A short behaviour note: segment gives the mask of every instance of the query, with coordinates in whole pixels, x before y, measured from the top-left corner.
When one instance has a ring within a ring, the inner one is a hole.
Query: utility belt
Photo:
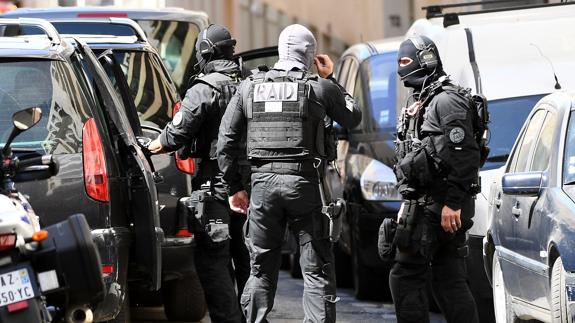
[[[305,177],[317,177],[318,173],[314,167],[314,161],[310,159],[294,161],[279,161],[251,160],[251,169],[252,173],[271,173],[289,175],[299,175]]]
[[[230,216],[230,211],[225,201],[222,201],[216,198],[209,188],[203,188],[192,192],[192,195],[181,200],[188,210],[188,215],[187,219],[189,228],[198,238],[198,242],[208,247],[217,247],[221,245],[230,238],[229,230]]]

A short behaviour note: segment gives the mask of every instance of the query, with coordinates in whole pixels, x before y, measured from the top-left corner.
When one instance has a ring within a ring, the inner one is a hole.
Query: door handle
[[[502,203],[501,196],[501,192],[499,192],[498,191],[497,196],[494,200],[494,203],[497,209],[500,209]]]
[[[521,217],[522,210],[517,206],[519,206],[518,202],[516,205],[512,207],[512,213],[517,219],[520,215]]]

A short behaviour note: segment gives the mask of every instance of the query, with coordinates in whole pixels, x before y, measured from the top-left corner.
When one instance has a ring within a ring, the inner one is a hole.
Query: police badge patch
[[[463,141],[465,137],[465,133],[463,129],[460,127],[456,127],[452,129],[449,134],[450,141],[457,144]]]
[[[177,127],[182,123],[183,117],[183,116],[181,112],[177,112],[174,116],[172,122],[173,125]]]

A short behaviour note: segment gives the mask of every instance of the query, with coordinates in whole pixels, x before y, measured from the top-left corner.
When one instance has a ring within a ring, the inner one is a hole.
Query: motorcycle
[[[58,170],[57,164],[51,155],[39,155],[35,153],[14,153],[10,145],[18,135],[36,125],[41,120],[42,110],[36,106],[13,113],[12,119],[13,128],[0,153],[0,322],[14,322],[47,323],[52,322],[83,323],[92,322],[91,307],[104,297],[104,285],[101,272],[101,263],[87,223],[83,215],[79,214],[73,215],[66,220],[41,229],[39,218],[34,212],[26,197],[16,189],[16,183],[46,179],[56,174]]]

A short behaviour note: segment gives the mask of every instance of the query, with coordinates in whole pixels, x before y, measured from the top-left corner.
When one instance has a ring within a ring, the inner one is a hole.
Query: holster
[[[386,262],[392,262],[395,258],[396,245],[394,244],[394,240],[398,224],[395,219],[391,218],[385,218],[381,225],[379,229],[378,240],[378,252],[380,259]]]
[[[329,218],[329,238],[331,242],[337,242],[340,237],[342,229],[342,223],[343,215],[346,211],[346,202],[342,199],[338,199],[334,202],[332,202],[328,205],[322,207],[322,213]]]
[[[230,216],[230,211],[224,203],[213,196],[209,189],[201,189],[193,192],[190,197],[184,199],[184,203],[188,209],[190,214],[188,221],[191,231],[198,236],[200,242],[208,246],[216,247],[230,238],[229,230]]]

